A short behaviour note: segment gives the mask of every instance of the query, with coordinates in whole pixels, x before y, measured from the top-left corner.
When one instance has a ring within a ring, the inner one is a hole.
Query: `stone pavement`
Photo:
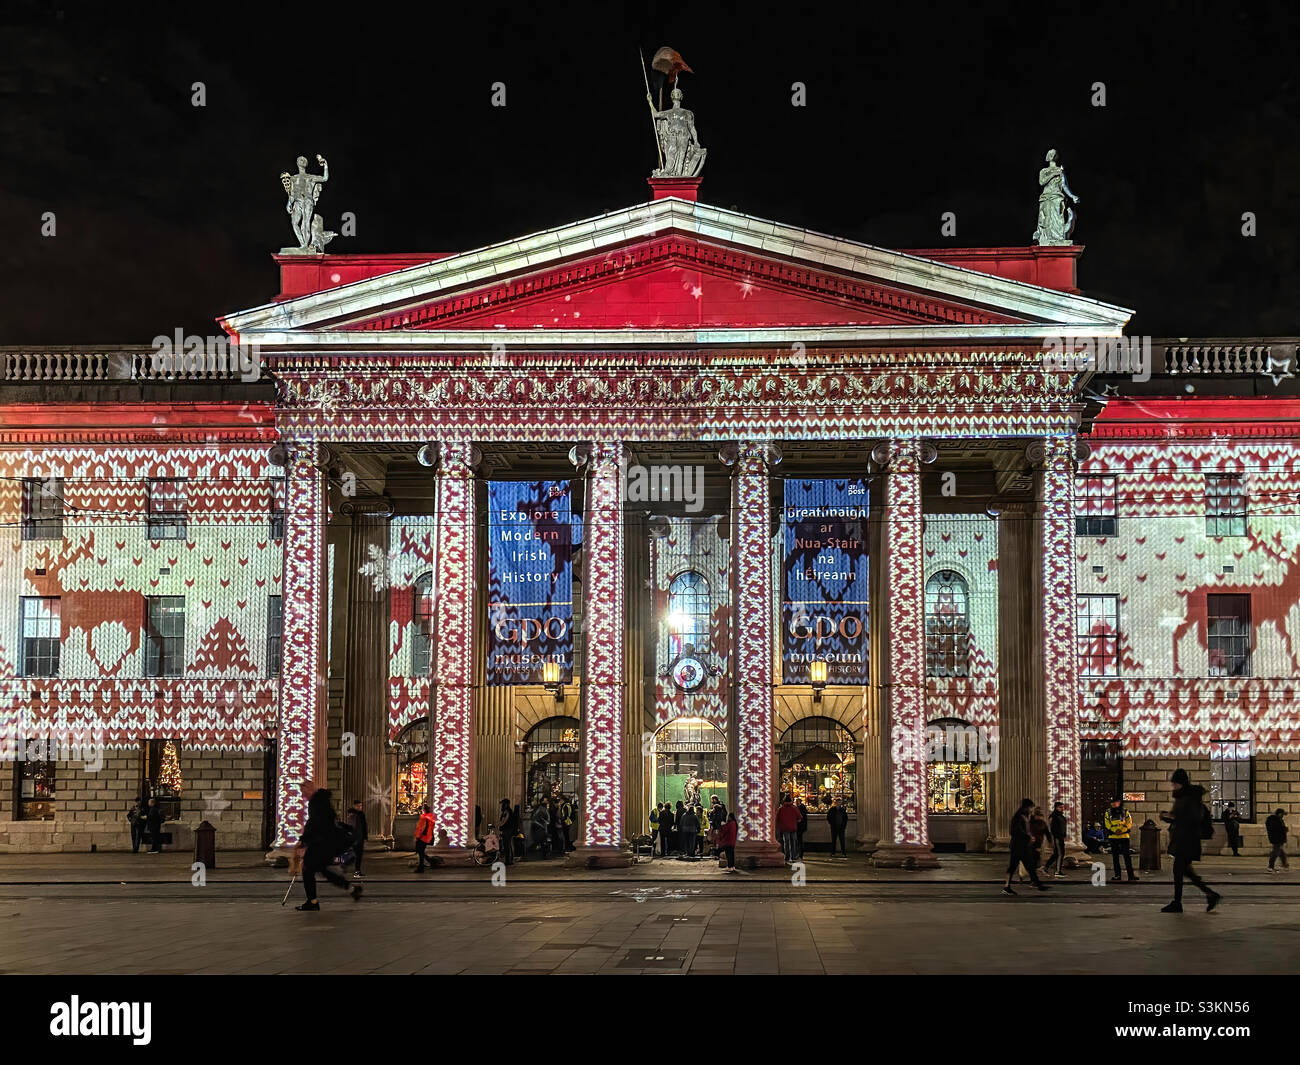
[[[0,972],[85,974],[456,973],[978,974],[983,973],[1290,973],[1296,971],[1299,892],[1290,877],[1227,870],[1225,858],[1206,862],[1201,872],[1227,896],[1219,911],[1207,915],[1193,890],[1184,915],[1160,914],[1170,888],[1153,878],[1135,885],[1094,887],[1081,869],[1046,893],[997,894],[998,856],[954,856],[939,870],[923,873],[871,870],[861,858],[837,862],[811,857],[806,886],[796,887],[782,870],[726,875],[693,863],[664,862],[618,871],[565,870],[559,861],[508,869],[504,885],[492,886],[489,869],[443,870],[416,877],[399,854],[375,860],[360,903],[322,884],[320,913],[296,913],[300,884],[281,908],[287,873],[259,867],[257,854],[223,863],[202,888],[189,885],[188,855],[0,856]]]

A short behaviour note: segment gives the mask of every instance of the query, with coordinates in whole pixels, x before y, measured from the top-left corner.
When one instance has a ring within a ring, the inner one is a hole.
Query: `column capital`
[[[436,474],[440,477],[459,477],[468,478],[473,476],[475,470],[482,460],[481,451],[469,440],[448,440],[437,443],[437,459]]]
[[[774,439],[747,439],[726,442],[721,445],[718,452],[719,461],[724,465],[738,469],[752,469],[757,466],[776,466],[783,460],[783,453],[779,445]]]
[[[881,469],[893,473],[918,473],[921,465],[929,465],[937,459],[938,452],[935,445],[918,437],[896,437],[878,443],[871,452],[871,458]]]

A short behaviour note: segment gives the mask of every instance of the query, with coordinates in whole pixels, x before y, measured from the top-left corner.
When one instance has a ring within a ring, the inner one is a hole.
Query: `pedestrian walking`
[[[532,844],[540,853],[543,859],[548,858],[550,853],[549,813],[546,804],[539,802],[533,809],[530,817]]]
[[[804,837],[806,832],[808,821],[808,811],[802,799],[799,799],[796,803],[796,809],[798,810],[800,818],[796,834],[797,838],[798,859],[802,860],[804,852]]]
[[[735,859],[735,848],[738,836],[738,824],[734,814],[730,814],[720,827],[718,835],[719,849],[727,864],[727,872],[732,873],[736,872]]]
[[[1221,815],[1221,820],[1224,826],[1229,846],[1234,856],[1239,856],[1239,849],[1241,844],[1240,817],[1234,802],[1228,801]]]
[[[146,827],[151,846],[148,853],[161,853],[162,845],[162,837],[163,817],[162,810],[155,798],[149,798],[146,810]]]
[[[1121,798],[1117,796],[1113,800],[1104,817],[1105,827],[1112,857],[1114,874],[1113,883],[1120,883],[1120,860],[1122,856],[1127,872],[1128,882],[1134,882],[1139,879],[1134,875],[1131,859],[1130,839],[1132,828],[1132,815],[1124,809]]]
[[[839,796],[828,811],[826,816],[830,831],[831,841],[831,858],[835,857],[837,840],[844,857],[847,858],[846,837],[846,831],[848,816],[843,796]]]
[[[419,873],[423,872],[426,864],[432,867],[434,862],[426,857],[426,849],[434,837],[434,821],[429,804],[422,804],[421,813],[415,831],[415,848],[417,855],[417,865],[415,871]]]
[[[1019,866],[1023,863],[1028,871],[1031,883],[1040,891],[1045,891],[1049,888],[1038,879],[1036,864],[1031,852],[1031,837],[1029,819],[1034,806],[1033,799],[1024,798],[1010,823],[1010,852],[1003,893],[1012,896],[1018,894],[1011,888],[1011,881]]]
[[[787,863],[792,863],[798,860],[798,842],[799,812],[790,795],[785,794],[776,816],[776,826],[780,835],[782,847]]]
[[[1035,868],[1044,867],[1042,852],[1050,834],[1049,824],[1040,807],[1034,806],[1030,814],[1030,854]]]
[[[1185,876],[1207,896],[1207,913],[1216,907],[1222,897],[1196,874],[1192,864],[1201,858],[1202,840],[1213,835],[1213,820],[1203,804],[1204,788],[1191,784],[1186,770],[1179,768],[1172,773],[1171,784],[1174,799],[1171,813],[1160,815],[1162,820],[1170,823],[1170,851],[1174,858],[1173,872],[1174,900],[1160,912],[1182,913],[1183,880]]]
[[[316,889],[316,878],[319,874],[331,883],[345,891],[349,889],[348,881],[329,867],[337,861],[337,856],[352,845],[350,829],[338,822],[331,800],[331,793],[326,789],[319,789],[312,795],[308,805],[308,815],[299,844],[304,849],[302,872],[306,901],[296,908],[300,911],[316,911],[320,909]],[[361,884],[351,886],[352,901],[358,901],[364,888]]]
[[[670,803],[666,801],[660,814],[661,856],[667,858],[671,852],[672,837],[675,823],[675,816]]]
[[[695,855],[696,843],[700,828],[700,823],[693,807],[685,807],[678,825],[682,842],[682,858],[693,859]]]
[[[1269,860],[1269,872],[1275,872],[1275,861],[1280,858],[1283,869],[1289,868],[1287,855],[1284,848],[1287,841],[1288,831],[1284,820],[1285,812],[1284,808],[1279,808],[1266,819],[1265,827],[1271,848]]]
[[[1054,805],[1049,823],[1053,852],[1052,857],[1048,864],[1047,868],[1056,867],[1052,875],[1056,878],[1064,878],[1063,868],[1068,822],[1063,803],[1058,801]]]
[[[353,835],[354,870],[352,875],[354,879],[362,879],[364,875],[362,870],[365,846],[365,842],[368,838],[368,825],[362,801],[357,799],[353,803],[347,819]]]

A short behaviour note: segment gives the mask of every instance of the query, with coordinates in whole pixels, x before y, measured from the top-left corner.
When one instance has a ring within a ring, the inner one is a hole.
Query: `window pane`
[[[1206,474],[1206,533],[1210,537],[1246,536],[1247,502],[1243,478],[1238,474]]]
[[[1119,651],[1118,612],[1118,596],[1078,596],[1076,630],[1080,667],[1084,676],[1118,677]]]
[[[173,479],[149,481],[148,490],[148,535],[154,539],[186,539],[186,516],[185,481]]]
[[[1100,537],[1116,535],[1117,517],[1117,500],[1116,477],[1081,477],[1075,479],[1076,535]]]
[[[184,597],[149,597],[145,652],[145,676],[150,677],[181,676],[184,668]]]
[[[1207,595],[1207,641],[1210,677],[1249,676],[1251,640],[1250,599],[1248,595]]]
[[[943,570],[935,574],[927,581],[925,591],[926,625],[927,677],[966,677],[969,672],[969,595],[967,582],[955,571]]]
[[[61,637],[60,598],[20,597],[20,628],[21,648],[20,675],[27,677],[57,676],[59,672]]]
[[[21,538],[25,540],[50,539],[62,539],[63,511],[63,480],[56,478],[44,479],[27,479],[22,482],[22,521]]]
[[[281,667],[283,624],[282,596],[268,596],[267,609],[267,667],[268,675],[273,676],[279,675]]]
[[[711,617],[711,608],[708,585],[703,575],[692,571],[681,574],[672,581],[669,588],[669,609],[670,653],[674,657],[685,652],[688,644],[697,655],[707,652]]]
[[[1219,818],[1228,802],[1233,802],[1242,820],[1253,820],[1251,788],[1253,761],[1250,741],[1227,741],[1217,740],[1210,743],[1211,763],[1211,781],[1210,788],[1211,810],[1214,817]]]

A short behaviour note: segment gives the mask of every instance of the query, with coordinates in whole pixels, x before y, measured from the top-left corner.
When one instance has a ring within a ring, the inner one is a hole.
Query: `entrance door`
[[[1084,831],[1094,822],[1102,823],[1106,811],[1114,797],[1122,794],[1123,785],[1122,760],[1119,740],[1084,740],[1082,744],[1081,769],[1081,813]]]
[[[268,850],[272,847],[275,835],[277,799],[277,744],[275,738],[267,741],[264,757],[263,785],[262,796],[263,794],[262,847]]]

